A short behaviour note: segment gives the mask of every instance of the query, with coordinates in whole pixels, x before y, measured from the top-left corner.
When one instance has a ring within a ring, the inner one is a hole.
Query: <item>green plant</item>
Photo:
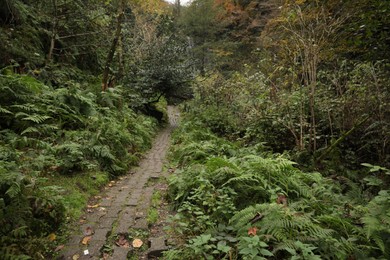
[[[158,210],[155,208],[149,208],[147,215],[147,223],[150,225],[152,225],[156,223],[159,217]]]
[[[238,245],[238,252],[241,256],[242,254],[243,259],[265,260],[266,258],[264,256],[272,257],[274,255],[266,248],[270,247],[265,243],[266,242],[260,241],[260,237],[256,235],[249,237],[241,237],[239,242]]]

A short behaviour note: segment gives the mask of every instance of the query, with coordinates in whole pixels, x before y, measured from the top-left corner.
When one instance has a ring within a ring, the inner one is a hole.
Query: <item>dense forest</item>
[[[155,133],[166,123],[166,104],[180,104],[183,120],[173,136],[169,167],[172,171],[167,196],[174,211],[167,232],[175,242],[172,249],[164,253],[165,259],[390,259],[390,249],[390,1],[376,0],[193,0],[188,5],[170,4],[161,0],[0,0],[0,146],[0,259],[42,259],[55,257],[68,235],[68,226],[79,217],[90,197],[111,180],[128,173],[150,146]]]

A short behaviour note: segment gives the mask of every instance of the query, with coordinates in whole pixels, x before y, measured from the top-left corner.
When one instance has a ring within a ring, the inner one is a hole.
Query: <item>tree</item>
[[[325,5],[317,3],[305,4],[300,4],[289,3],[284,6],[282,13],[282,19],[276,20],[276,27],[272,26],[270,35],[275,35],[276,44],[285,52],[285,56],[290,59],[289,63],[292,64],[298,63],[301,68],[299,73],[300,75],[300,81],[304,87],[308,90],[309,102],[310,126],[309,133],[310,131],[310,145],[309,149],[314,153],[317,149],[317,141],[316,106],[315,102],[316,95],[318,67],[323,58],[323,54],[330,44],[334,42],[337,37],[337,32],[347,18],[346,16],[334,16]],[[275,29],[280,28],[285,33],[279,34]],[[303,138],[303,134],[301,129],[301,141]]]
[[[109,74],[110,70],[110,66],[111,66],[113,61],[114,55],[117,49],[118,43],[120,41],[122,29],[122,25],[124,17],[125,1],[126,0],[119,0],[118,5],[117,17],[116,21],[114,37],[113,37],[110,48],[109,48],[106,60],[104,67],[102,79],[102,91],[106,91],[108,87]]]

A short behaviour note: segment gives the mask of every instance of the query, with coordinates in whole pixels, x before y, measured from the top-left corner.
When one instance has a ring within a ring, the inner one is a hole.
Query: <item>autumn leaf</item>
[[[254,237],[257,233],[257,230],[259,230],[255,227],[251,227],[250,229],[249,227],[248,234],[249,235],[253,235]]]
[[[84,230],[84,236],[92,236],[90,235],[94,234],[94,230],[89,226]]]
[[[72,260],[77,260],[81,257],[80,256],[79,254],[75,254],[74,256],[73,254]]]
[[[86,236],[82,239],[81,243],[84,245],[87,245],[88,244],[92,237],[93,236]]]
[[[103,254],[103,260],[108,260],[110,258],[110,254],[109,254],[105,252]]]
[[[94,204],[96,205],[89,205],[86,207],[91,208],[95,208],[99,207],[99,204]]]
[[[134,239],[132,243],[132,246],[135,248],[140,248],[143,244],[142,240],[138,239]]]
[[[286,196],[282,194],[278,194],[278,197],[276,201],[277,204],[281,204],[285,207],[287,207],[287,198]]]
[[[125,235],[120,235],[116,241],[117,242],[115,242],[117,246],[128,248],[130,247],[129,241],[127,240]]]
[[[56,234],[52,233],[48,235],[49,242],[50,240],[51,242],[55,240],[56,240]]]
[[[54,251],[55,252],[57,252],[61,250],[66,246],[64,245],[60,245],[56,247]]]

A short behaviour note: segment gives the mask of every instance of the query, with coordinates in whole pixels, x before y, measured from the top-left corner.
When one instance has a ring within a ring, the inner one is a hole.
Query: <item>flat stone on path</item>
[[[161,257],[163,252],[167,250],[168,250],[168,248],[166,244],[166,240],[165,237],[153,237],[149,239],[150,247],[148,254],[148,259],[153,258],[151,259]]]

